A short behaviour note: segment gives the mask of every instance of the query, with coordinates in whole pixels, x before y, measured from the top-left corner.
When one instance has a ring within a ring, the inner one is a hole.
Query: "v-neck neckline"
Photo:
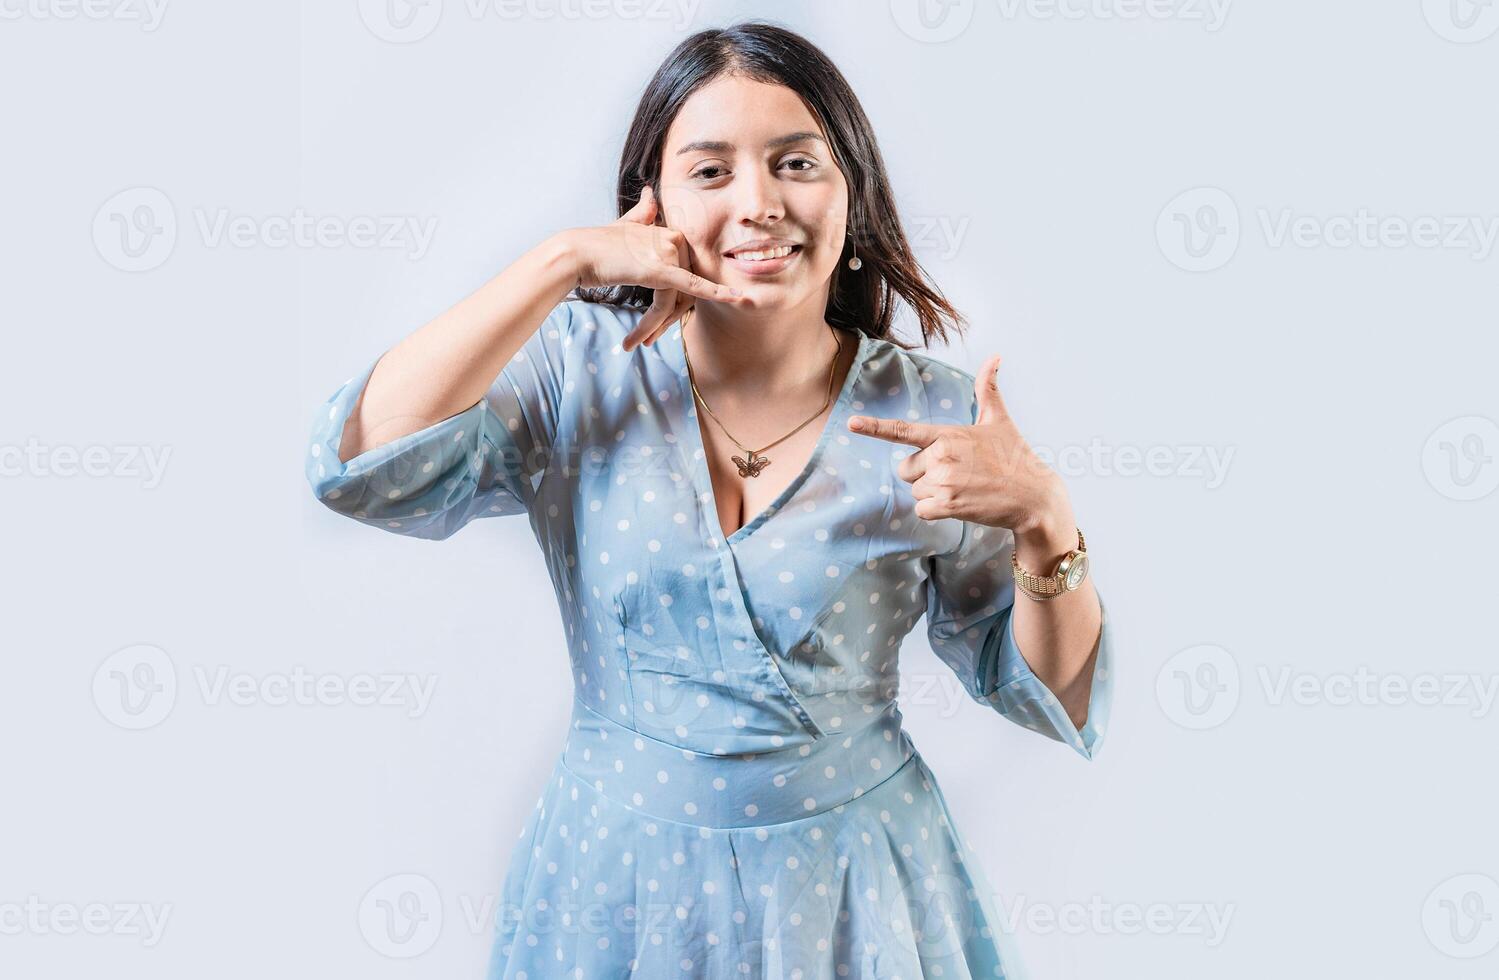
[[[861,374],[872,341],[863,331],[856,331],[857,347],[844,381],[812,452],[801,470],[769,504],[729,535],[724,535],[702,433],[697,404],[686,368],[682,327],[680,323],[665,335],[672,343],[662,346],[662,352],[671,354],[672,366],[676,369],[684,407],[682,416],[692,447],[689,461],[697,487],[697,498],[718,541],[731,550],[751,535],[786,504],[815,470],[823,455],[827,444],[846,418],[851,394]]]

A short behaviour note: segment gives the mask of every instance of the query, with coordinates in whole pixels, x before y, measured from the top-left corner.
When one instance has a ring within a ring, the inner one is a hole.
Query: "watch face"
[[[1065,587],[1069,592],[1078,588],[1086,575],[1088,560],[1086,555],[1080,555],[1070,565],[1066,576]]]

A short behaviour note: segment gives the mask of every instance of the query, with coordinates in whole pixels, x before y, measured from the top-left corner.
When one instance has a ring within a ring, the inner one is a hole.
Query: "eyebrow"
[[[726,141],[701,140],[689,143],[680,148],[677,155],[680,155],[695,151],[724,152],[735,150],[734,144]],[[809,140],[826,143],[818,133],[802,131],[779,136],[767,141],[765,148],[774,148]]]

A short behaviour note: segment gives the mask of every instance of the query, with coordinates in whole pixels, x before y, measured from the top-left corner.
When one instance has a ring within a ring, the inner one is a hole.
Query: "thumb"
[[[650,225],[654,223],[657,207],[657,202],[650,184],[646,183],[642,187],[638,202],[618,219],[621,222],[633,222]]]
[[[994,354],[985,360],[975,378],[975,390],[978,410],[975,424],[981,424],[1005,417],[1008,414],[999,390],[995,376],[1003,357],[1000,354]]]

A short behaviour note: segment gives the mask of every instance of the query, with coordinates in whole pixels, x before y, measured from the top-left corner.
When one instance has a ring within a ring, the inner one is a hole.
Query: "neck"
[[[693,379],[700,389],[712,389],[746,398],[766,398],[802,392],[811,383],[825,386],[840,338],[846,348],[849,337],[839,335],[824,321],[826,295],[813,295],[796,307],[765,310],[730,309],[725,305],[699,300],[683,332],[691,362]]]

